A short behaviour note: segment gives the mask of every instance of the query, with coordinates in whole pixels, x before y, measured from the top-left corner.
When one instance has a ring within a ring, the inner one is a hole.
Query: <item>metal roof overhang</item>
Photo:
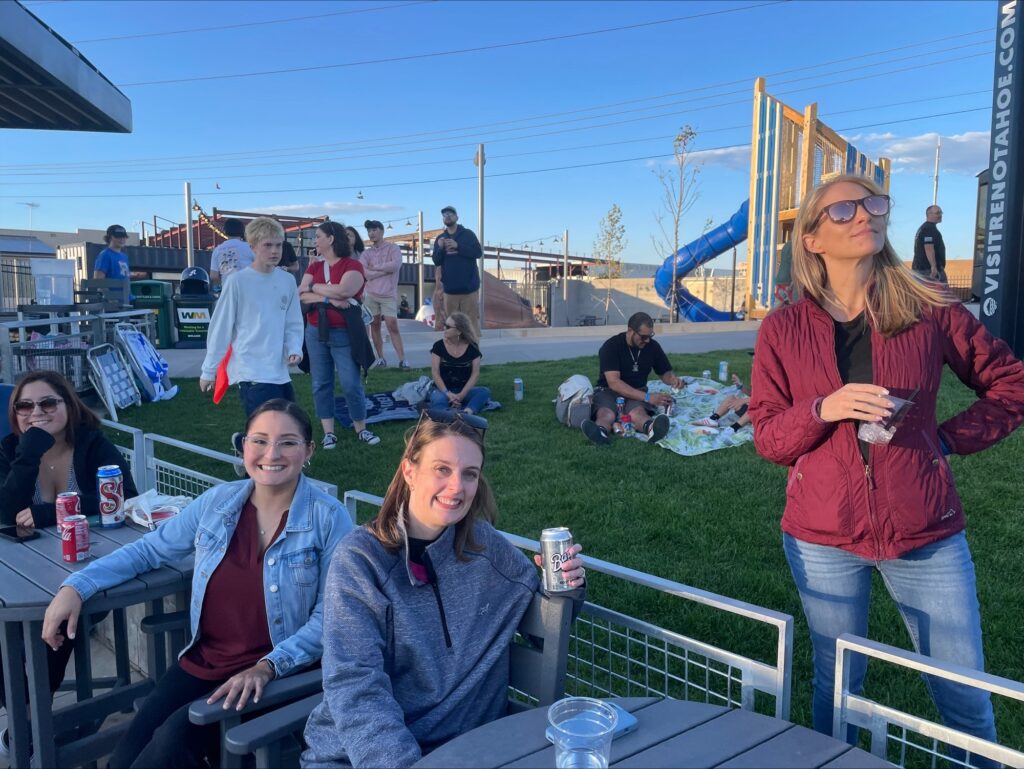
[[[0,1],[0,128],[110,132],[129,133],[132,129],[131,102],[83,56],[71,45],[19,3]]]

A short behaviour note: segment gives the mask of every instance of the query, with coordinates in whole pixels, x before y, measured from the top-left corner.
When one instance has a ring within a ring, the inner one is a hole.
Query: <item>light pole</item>
[[[29,225],[28,229],[30,233],[33,232],[33,217],[34,209],[39,208],[41,204],[34,202],[20,202],[17,204],[26,206],[28,210]],[[29,250],[30,252],[34,251],[34,238],[29,240]]]

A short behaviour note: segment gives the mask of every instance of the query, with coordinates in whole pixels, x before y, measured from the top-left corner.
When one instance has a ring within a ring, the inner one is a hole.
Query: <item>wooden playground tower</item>
[[[811,189],[840,174],[852,174],[872,179],[888,193],[891,166],[890,159],[882,157],[875,163],[817,118],[817,103],[805,107],[802,113],[768,94],[765,89],[765,79],[760,77],[755,80],[754,94],[748,234],[748,287],[746,305],[746,318],[763,318],[775,303],[775,287],[779,252],[790,239],[800,202]]]

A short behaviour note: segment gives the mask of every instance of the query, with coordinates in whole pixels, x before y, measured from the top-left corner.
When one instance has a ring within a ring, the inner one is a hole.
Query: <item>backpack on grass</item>
[[[590,418],[592,408],[593,388],[589,379],[583,375],[577,374],[572,376],[559,386],[558,394],[554,401],[556,419],[562,424],[571,428],[579,429],[584,421]]]

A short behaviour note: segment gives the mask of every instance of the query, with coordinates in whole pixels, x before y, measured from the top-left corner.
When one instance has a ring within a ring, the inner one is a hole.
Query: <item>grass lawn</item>
[[[596,374],[596,359],[580,358],[561,361],[484,366],[482,381],[505,407],[491,414],[485,472],[494,489],[500,510],[499,528],[536,539],[543,527],[566,525],[590,555],[795,616],[792,720],[810,724],[811,669],[809,636],[782,550],[779,521],[784,504],[785,470],[759,458],[751,445],[689,458],[635,441],[614,441],[610,447],[596,447],[554,421],[552,401],[559,383],[573,373]],[[968,536],[976,562],[988,672],[1024,681],[1024,646],[1019,629],[1024,612],[1021,557],[1024,552],[1020,471],[1024,458],[1024,436],[1019,431],[987,453],[950,459],[969,518]],[[755,626],[639,588],[594,580],[590,597],[596,602],[699,639],[766,660],[774,660],[773,635]],[[149,404],[122,413],[125,424],[227,452],[231,433],[243,427],[243,412],[234,391],[215,407],[192,380],[178,380],[182,390],[172,402]],[[309,474],[338,486],[383,495],[401,455],[408,421],[373,425],[383,442],[374,448],[359,444],[351,432],[341,433],[336,451],[316,451]],[[934,713],[921,679],[872,665],[867,692],[891,705],[932,718]],[[910,649],[909,636],[878,580],[869,626],[872,639]],[[696,374],[728,359],[731,370],[749,382],[750,357],[742,351],[670,356],[677,374]],[[1024,706],[995,702],[1001,742],[1024,749]],[[948,373],[939,398],[940,421],[966,407],[975,396]],[[367,392],[388,391],[424,372],[372,371]],[[294,377],[300,404],[313,413],[308,376]],[[525,380],[525,401],[517,403],[512,398],[512,379],[518,375]],[[223,475],[223,467],[192,462],[196,468]]]

